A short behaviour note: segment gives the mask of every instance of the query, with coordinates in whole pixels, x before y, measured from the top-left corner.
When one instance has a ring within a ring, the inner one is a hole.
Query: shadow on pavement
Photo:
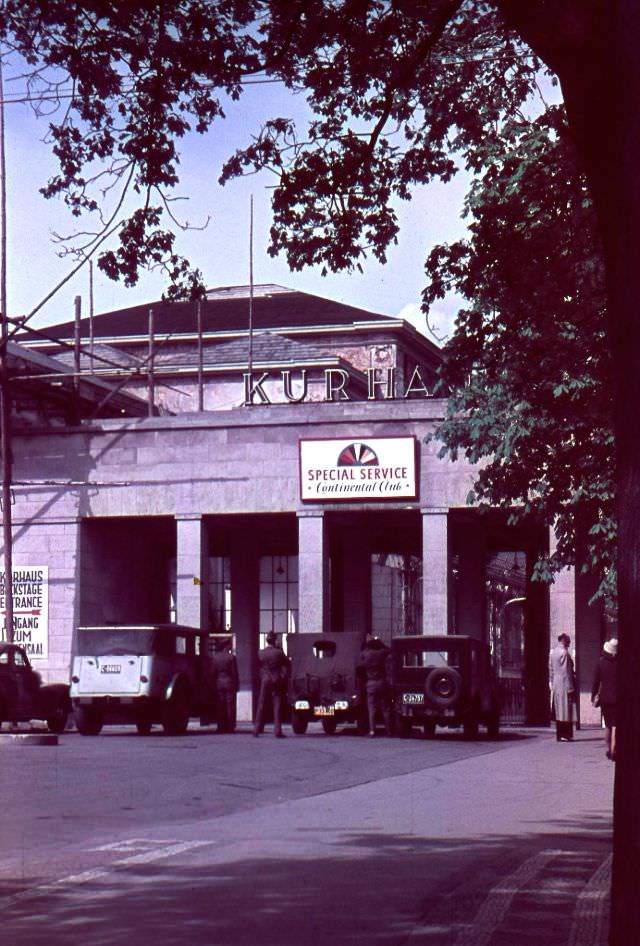
[[[112,867],[102,875],[66,880],[37,893],[38,878],[32,878],[30,894],[4,904],[0,941],[5,946],[114,946],[132,942],[146,946],[346,946],[361,944],[376,946],[523,946],[528,943],[564,946],[573,938],[581,946],[604,946],[606,873],[602,872],[610,851],[611,820],[595,814],[580,820],[549,821],[545,831],[526,831],[518,838],[489,835],[480,839],[454,838],[444,841],[409,835],[343,832],[323,841],[316,831],[301,829],[286,848],[272,841],[206,846],[174,860]],[[590,924],[577,940],[571,928],[587,900],[591,906]],[[593,918],[594,897],[600,897],[602,909],[598,925]]]

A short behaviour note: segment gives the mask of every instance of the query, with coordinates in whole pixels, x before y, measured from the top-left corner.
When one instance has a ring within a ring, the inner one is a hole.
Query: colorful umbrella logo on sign
[[[355,442],[350,444],[342,450],[338,458],[337,466],[378,466],[379,462],[378,457],[374,450],[365,443]]]

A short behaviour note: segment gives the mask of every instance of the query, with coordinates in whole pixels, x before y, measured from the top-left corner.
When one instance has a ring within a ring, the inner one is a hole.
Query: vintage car
[[[362,637],[359,633],[344,632],[335,634],[290,634],[287,638],[287,652],[291,662],[289,693],[288,697],[293,731],[299,735],[305,732],[310,721],[319,720],[326,734],[333,734],[339,723],[356,723],[359,729],[366,731],[366,699],[364,695],[362,673],[359,665]]]
[[[499,699],[488,646],[479,640],[461,635],[426,636],[398,636],[391,641],[393,704],[395,728],[399,735],[409,735],[413,725],[421,725],[426,736],[434,735],[436,726],[456,728],[462,725],[465,738],[477,738],[480,723],[485,726],[489,737],[496,737],[499,731],[500,717]]]
[[[73,659],[70,691],[77,730],[84,735],[98,735],[104,723],[135,723],[139,734],[149,734],[154,723],[160,723],[168,735],[181,735],[186,731],[191,716],[215,720],[215,691],[206,633],[198,629],[175,624],[80,626],[77,633],[77,654]]]
[[[51,732],[59,734],[64,731],[71,708],[69,696],[69,686],[65,684],[42,684],[40,674],[33,669],[23,648],[15,644],[0,643],[0,722],[6,721],[14,724],[34,720],[44,720]]]

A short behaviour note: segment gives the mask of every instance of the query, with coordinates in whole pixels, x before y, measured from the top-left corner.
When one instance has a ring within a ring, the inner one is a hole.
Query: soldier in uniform
[[[221,733],[235,732],[236,720],[236,700],[239,684],[237,661],[232,651],[232,641],[230,637],[216,640],[216,648],[212,656],[216,685],[217,725],[217,731]]]
[[[282,729],[282,705],[286,695],[289,672],[289,660],[277,642],[277,634],[271,630],[267,635],[266,642],[267,646],[259,652],[260,680],[260,688],[257,713],[255,718],[253,736],[258,737],[264,728],[264,715],[269,702],[273,705],[274,727],[274,735],[278,738],[285,738]]]
[[[366,679],[366,691],[369,727],[369,737],[375,737],[375,724],[377,712],[381,712],[384,720],[386,734],[391,736],[389,688],[388,673],[388,659],[391,651],[381,640],[372,634],[368,634],[361,653],[361,665],[364,671]]]

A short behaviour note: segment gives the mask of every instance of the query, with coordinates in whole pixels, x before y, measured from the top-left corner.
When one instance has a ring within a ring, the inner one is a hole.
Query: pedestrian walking
[[[221,733],[230,733],[235,731],[236,723],[236,705],[239,680],[237,660],[232,650],[232,638],[217,639],[212,660],[215,671],[216,689],[217,731]]]
[[[391,735],[389,682],[388,665],[390,650],[381,640],[372,634],[368,634],[362,649],[361,664],[365,674],[366,682],[366,691],[369,731],[369,737],[375,737],[376,716],[380,713],[383,717],[386,735]]]
[[[285,738],[282,729],[282,716],[283,704],[286,697],[289,673],[289,661],[282,648],[278,645],[276,632],[270,631],[266,638],[266,647],[259,652],[260,680],[260,688],[257,711],[254,723],[253,735],[257,738],[263,730],[265,713],[269,704],[273,706],[274,732],[275,738]]]
[[[557,644],[549,653],[549,684],[552,700],[552,713],[556,723],[556,740],[564,742],[571,741],[573,737],[573,727],[575,715],[575,678],[573,661],[569,651],[570,637],[564,633],[559,635]]]
[[[605,731],[606,757],[615,762],[616,752],[617,699],[618,679],[618,668],[617,657],[618,643],[617,639],[613,638],[604,643],[602,653],[596,666],[591,694],[592,704],[596,707],[600,707],[603,715]]]

